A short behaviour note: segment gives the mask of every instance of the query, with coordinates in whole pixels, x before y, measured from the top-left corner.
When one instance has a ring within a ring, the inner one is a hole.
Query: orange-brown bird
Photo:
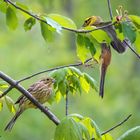
[[[32,94],[37,100],[39,102],[42,104],[46,102],[49,98],[52,92],[53,86],[53,85],[55,81],[53,78],[49,77],[43,79],[39,81],[38,81],[32,85],[31,85],[27,91],[31,93],[29,94]],[[36,106],[29,100],[23,95],[18,98],[18,99],[15,103],[15,104],[19,104],[19,107],[16,113],[9,123],[7,125],[5,128],[5,130],[9,130],[10,131],[14,125],[17,119],[26,109],[31,108],[36,108]]]
[[[117,35],[113,25],[112,25],[105,27],[101,30],[103,30],[108,34],[111,39],[112,40],[110,44],[111,44],[111,45],[118,53],[122,53],[125,52],[127,46],[125,45],[124,41],[120,42],[122,41],[118,38],[117,39]],[[84,27],[89,26],[93,26],[100,27],[105,26],[109,24],[111,24],[111,22],[103,22],[102,18],[99,16],[92,16],[88,18],[87,18],[84,23],[83,26]]]
[[[101,62],[101,67],[100,82],[100,87],[99,94],[103,99],[104,93],[104,85],[106,72],[111,60],[111,51],[110,46],[106,45],[108,44],[104,42],[102,44],[101,42],[102,49],[100,58]]]

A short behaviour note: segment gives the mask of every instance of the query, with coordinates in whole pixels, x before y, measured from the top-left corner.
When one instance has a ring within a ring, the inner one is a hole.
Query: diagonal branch
[[[60,121],[51,111],[47,109],[34,98],[30,93],[19,84],[18,85],[17,81],[14,80],[10,77],[1,71],[0,72],[0,78],[7,82],[8,84],[9,82],[9,86],[10,84],[12,88],[13,87],[17,89],[19,91],[25,96],[36,106],[38,107],[36,108],[38,108],[52,121],[57,125],[61,122]]]
[[[108,6],[110,17],[111,20],[113,20],[113,16],[111,4],[110,0],[107,0]]]
[[[16,81],[17,85],[18,84],[26,80],[30,79],[35,76],[48,72],[60,69],[73,66],[80,66],[87,63],[93,59],[94,58],[91,58],[87,59],[84,63],[80,62],[75,64],[71,64],[62,66],[60,66],[53,68],[49,69],[39,72],[36,73],[21,79]],[[11,86],[3,92],[4,93],[0,95],[0,99],[1,98],[10,92],[10,91],[15,87]]]
[[[138,58],[140,59],[140,55],[133,49],[127,41],[128,40],[124,40],[124,43],[127,44],[125,45],[129,47],[129,48],[137,57]]]
[[[129,116],[128,116],[122,121],[113,127],[103,132],[102,135],[103,135],[115,129],[125,123],[132,115],[131,113]]]
[[[13,89],[13,86],[11,86],[7,88],[0,96],[1,99],[3,96],[4,96]]]
[[[48,24],[47,21],[41,18],[37,15],[30,12],[20,7],[10,0],[4,0],[5,2],[11,5],[17,9],[29,15],[37,20],[42,22],[46,24]],[[78,33],[87,33],[101,29],[114,25],[115,23],[110,22],[109,24],[99,27],[98,27],[94,29],[88,30],[76,29],[78,30],[69,28],[65,27],[62,27],[62,29],[73,32]]]
[[[17,81],[19,83],[23,81],[27,80],[33,77],[44,73],[49,72],[56,70],[57,70],[68,67],[76,66],[80,66],[87,63],[93,59],[94,58],[90,58],[88,59],[83,63],[81,62],[73,64],[72,64],[61,66],[60,66],[46,70],[39,72],[38,72],[34,74],[24,78]]]
[[[130,115],[126,117],[123,121],[119,122],[118,124],[107,130],[101,133],[101,135],[104,135],[115,129],[123,124],[127,121],[128,121],[128,120],[132,115],[131,113]],[[95,138],[90,139],[93,140],[95,140]]]

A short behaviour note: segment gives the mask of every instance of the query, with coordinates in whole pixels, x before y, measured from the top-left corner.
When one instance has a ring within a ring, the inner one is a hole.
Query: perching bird
[[[38,81],[32,85],[31,85],[27,91],[34,96],[37,100],[39,102],[42,104],[46,102],[49,98],[52,92],[53,86],[53,85],[55,81],[53,78],[48,77],[43,79],[39,81]],[[9,130],[10,131],[14,125],[17,119],[26,109],[31,108],[36,108],[36,106],[29,100],[23,95],[18,98],[18,99],[15,103],[15,104],[19,104],[19,107],[16,113],[9,123],[7,125],[5,128],[5,130]]]
[[[127,45],[123,42],[127,40],[125,40],[121,42],[121,41],[118,37],[117,39],[117,35],[113,25],[112,25],[105,27],[101,30],[103,30],[108,34],[111,39],[112,40],[110,44],[111,44],[111,45],[118,53],[122,53],[125,52],[127,46],[125,46]],[[88,18],[87,18],[84,23],[83,26],[83,27],[92,26],[100,27],[105,26],[109,24],[111,24],[111,22],[103,22],[103,21],[100,16],[92,16]]]
[[[104,93],[104,85],[105,79],[106,71],[110,63],[111,59],[111,51],[110,46],[108,46],[106,42],[102,42],[104,43],[101,43],[102,49],[100,59],[101,63],[101,67],[100,82],[100,87],[99,94],[103,99]]]

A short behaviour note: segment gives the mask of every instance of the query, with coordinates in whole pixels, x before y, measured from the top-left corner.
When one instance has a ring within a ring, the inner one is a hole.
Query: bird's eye
[[[49,81],[49,78],[47,78],[47,81]]]
[[[89,21],[87,20],[84,22],[87,23]]]

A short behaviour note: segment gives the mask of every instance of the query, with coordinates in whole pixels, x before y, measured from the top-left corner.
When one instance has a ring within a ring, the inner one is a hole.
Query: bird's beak
[[[54,83],[57,81],[54,79],[51,81]]]

